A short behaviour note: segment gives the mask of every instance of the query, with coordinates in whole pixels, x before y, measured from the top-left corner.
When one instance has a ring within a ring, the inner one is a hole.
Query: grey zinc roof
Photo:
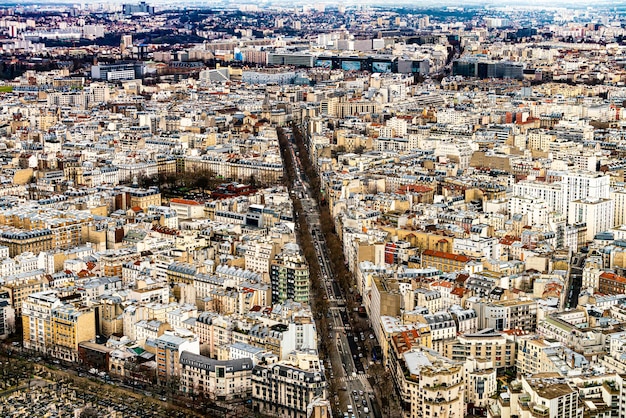
[[[246,370],[252,370],[253,366],[252,360],[249,358],[229,360],[215,360],[201,355],[195,354],[186,351],[182,351],[179,362],[182,366],[186,366],[198,368],[211,372],[215,371],[215,368],[221,366],[226,367],[227,371],[236,372]]]

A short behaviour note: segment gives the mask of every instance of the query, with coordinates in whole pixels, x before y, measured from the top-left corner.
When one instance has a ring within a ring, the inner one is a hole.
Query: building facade
[[[180,357],[180,391],[186,394],[203,394],[212,399],[223,400],[230,400],[238,398],[247,398],[251,392],[251,377],[253,366],[252,359],[248,358],[229,360],[216,360],[200,355],[184,351]]]
[[[327,384],[324,374],[318,371],[306,371],[295,367],[287,363],[283,362],[264,366],[259,365],[254,368],[252,374],[252,403],[254,411],[265,415],[276,417],[307,418],[307,411],[308,405],[318,398],[326,398],[326,388]]]

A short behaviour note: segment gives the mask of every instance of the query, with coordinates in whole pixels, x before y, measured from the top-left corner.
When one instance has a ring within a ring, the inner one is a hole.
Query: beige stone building
[[[216,360],[200,355],[187,352],[183,352],[180,357],[180,391],[185,394],[204,394],[211,399],[222,400],[229,400],[247,398],[251,391],[251,378],[253,363],[250,358],[230,360]]]
[[[69,361],[78,361],[78,343],[93,340],[96,336],[95,314],[93,309],[80,307],[69,304],[63,304],[57,295],[56,291],[51,290],[32,294],[24,301],[22,313],[23,333],[23,341],[24,347],[61,359]]]

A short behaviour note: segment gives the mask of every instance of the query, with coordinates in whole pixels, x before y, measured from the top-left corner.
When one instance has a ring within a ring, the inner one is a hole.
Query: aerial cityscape
[[[0,3],[0,417],[35,417],[544,418],[626,418],[626,4],[619,2],[484,3],[292,2],[57,2]]]

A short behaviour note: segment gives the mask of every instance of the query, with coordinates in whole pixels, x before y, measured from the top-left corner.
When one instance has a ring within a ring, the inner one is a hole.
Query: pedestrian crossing
[[[362,383],[364,384],[368,382],[367,378],[369,377],[365,374],[358,374],[355,376],[343,376],[338,379],[341,382],[355,381],[358,380]]]

